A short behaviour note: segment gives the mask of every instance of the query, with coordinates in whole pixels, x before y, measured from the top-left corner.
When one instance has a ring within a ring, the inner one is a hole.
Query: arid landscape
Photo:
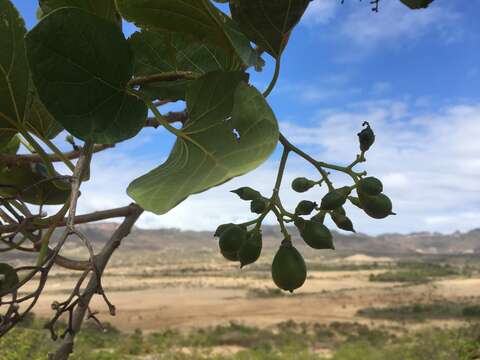
[[[216,241],[210,233],[181,232],[173,230],[150,231],[136,230],[117,252],[103,280],[109,298],[116,306],[116,316],[111,316],[99,295],[91,307],[99,312],[98,317],[102,322],[110,324],[128,337],[140,336],[147,343],[163,332],[172,332],[180,336],[223,330],[229,334],[226,341],[210,344],[187,344],[178,349],[169,345],[169,350],[191,358],[237,357],[242,359],[271,358],[264,354],[258,357],[252,355],[258,344],[236,338],[240,329],[249,329],[278,336],[282,331],[316,333],[321,329],[334,333],[333,338],[319,338],[300,345],[305,353],[305,359],[351,359],[341,355],[341,348],[357,342],[372,341],[369,337],[382,338],[382,345],[394,344],[389,336],[399,339],[428,331],[461,333],[465,327],[474,327],[480,333],[475,321],[480,320],[480,263],[475,245],[480,243],[480,231],[446,236],[435,234],[387,235],[379,237],[337,235],[337,251],[315,251],[304,246],[298,236],[294,239],[307,261],[308,277],[306,284],[292,295],[278,290],[271,280],[270,266],[278,241],[275,228],[267,228],[263,255],[258,263],[239,270],[238,264],[225,261],[218,252]],[[68,297],[76,278],[71,272],[57,270],[52,276],[35,312],[36,319],[52,317],[51,303]],[[114,224],[102,224],[84,228],[101,243]],[[164,358],[148,346],[137,354],[126,351],[127,358],[151,359]],[[71,257],[81,258],[84,254],[80,244],[71,243],[65,252]],[[279,351],[279,359],[291,358],[281,342],[266,352]],[[91,319],[86,331],[95,331],[96,326]],[[445,359],[475,359],[475,357],[445,357]],[[468,356],[480,355],[478,346]],[[378,359],[368,354],[356,359]],[[200,346],[202,352],[193,355]],[[93,355],[78,356],[87,359]]]

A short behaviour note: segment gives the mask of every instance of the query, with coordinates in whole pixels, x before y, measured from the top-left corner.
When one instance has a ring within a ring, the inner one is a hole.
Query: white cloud
[[[318,24],[325,24],[329,22],[334,18],[339,2],[338,0],[317,0],[311,2],[302,20],[303,23],[310,26]]]
[[[398,1],[382,1],[379,13],[372,14],[369,8],[365,6],[358,6],[353,9],[341,24],[339,31],[340,35],[349,39],[355,44],[361,47],[371,48],[380,43],[387,46],[399,40],[403,43],[419,38],[424,34],[433,30],[440,34],[442,39],[447,42],[455,41],[461,35],[454,23],[460,19],[460,15],[451,9],[444,6],[439,6],[435,3],[427,9],[421,10],[411,11]]]

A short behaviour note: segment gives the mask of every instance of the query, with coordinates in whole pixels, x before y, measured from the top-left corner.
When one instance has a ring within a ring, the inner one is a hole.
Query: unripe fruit
[[[18,275],[17,274],[14,268],[9,265],[5,263],[0,263],[0,297],[10,292],[19,281]]]
[[[236,194],[243,200],[252,200],[256,199],[261,198],[261,194],[257,191],[249,187],[242,187],[232,191],[231,192]]]
[[[304,177],[298,177],[293,180],[291,186],[294,191],[301,193],[308,191],[311,188],[316,184],[315,182]]]
[[[259,214],[263,213],[266,209],[268,204],[266,200],[264,199],[254,199],[256,200],[252,200],[250,204],[250,208],[251,212],[258,214]]]
[[[361,125],[363,126],[367,125],[367,127],[357,134],[359,138],[360,147],[361,151],[365,152],[366,151],[372,146],[375,140],[375,136],[373,131],[370,127],[369,122],[365,122]]]
[[[222,251],[221,249],[221,254],[222,254],[224,258],[230,261],[238,261],[239,259],[238,252],[230,252]]]
[[[230,254],[238,252],[243,243],[246,239],[247,235],[247,231],[243,228],[237,225],[234,225],[225,230],[220,236],[219,242],[219,246],[222,253]]]
[[[260,256],[262,248],[262,235],[260,230],[253,230],[248,236],[246,240],[241,247],[238,253],[238,258],[240,261],[240,267],[242,267],[253,263],[258,260]]]
[[[295,224],[298,229],[303,240],[311,247],[315,249],[334,249],[332,235],[328,228],[323,224],[319,222],[310,220],[296,219]]]
[[[225,223],[227,224],[222,224],[218,226],[214,234],[214,237],[219,237],[224,231],[233,226],[235,226],[235,224],[231,223]]]
[[[275,256],[272,263],[272,278],[277,287],[283,290],[292,292],[303,285],[306,279],[307,271],[305,262],[302,256],[289,240],[284,240],[282,243]]]
[[[317,206],[318,205],[314,202],[306,200],[303,200],[299,202],[295,210],[295,214],[298,215],[309,215]]]
[[[358,184],[358,191],[362,193],[367,195],[374,196],[380,194],[383,190],[383,186],[382,182],[378,179],[374,177],[368,177],[360,180]]]
[[[381,219],[393,214],[392,211],[392,202],[385,194],[380,194],[375,196],[360,195],[360,200],[362,204],[363,209],[367,215],[371,216],[372,218]]]
[[[334,212],[330,215],[333,221],[339,229],[341,229],[347,231],[355,232],[352,221],[344,214],[338,213],[339,212]]]
[[[419,9],[426,8],[434,1],[432,0],[400,0],[401,2],[411,9]]]
[[[363,207],[361,203],[359,198],[357,197],[349,196],[348,198],[352,204],[359,208],[363,210]]]
[[[323,210],[333,210],[340,207],[345,203],[347,198],[351,191],[350,187],[346,186],[345,187],[339,188],[331,191],[325,195],[322,199],[320,208]]]

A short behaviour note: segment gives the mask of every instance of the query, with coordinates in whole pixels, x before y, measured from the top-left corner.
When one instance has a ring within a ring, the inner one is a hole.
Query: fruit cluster
[[[306,244],[314,249],[335,249],[332,234],[324,222],[327,213],[338,228],[345,231],[355,232],[352,221],[347,215],[344,205],[349,202],[361,209],[369,216],[376,219],[382,219],[393,214],[392,209],[392,202],[383,192],[383,183],[375,177],[366,177],[367,172],[357,172],[353,170],[356,165],[365,161],[365,154],[375,142],[375,135],[368,122],[364,122],[364,130],[358,133],[360,152],[355,161],[345,167],[317,161],[282,138],[280,140],[284,148],[274,191],[270,198],[264,197],[260,192],[249,187],[242,187],[232,191],[245,201],[250,201],[251,212],[259,215],[256,219],[242,224],[221,224],[213,235],[219,239],[220,252],[227,260],[239,262],[241,268],[258,260],[262,250],[262,237],[261,226],[266,215],[272,212],[276,217],[283,235],[283,240],[273,259],[271,270],[273,282],[281,289],[292,292],[304,284],[307,274],[307,268],[303,257],[293,244],[286,223],[293,223]],[[301,200],[292,212],[286,211],[281,202],[278,190],[282,180],[287,159],[290,152],[296,153],[315,166],[321,175],[321,179],[317,181],[302,177],[295,178],[290,186],[297,193],[305,193],[314,187],[326,185],[328,190],[319,203],[309,200]],[[335,188],[326,169],[333,170],[345,173],[353,180],[353,185]]]

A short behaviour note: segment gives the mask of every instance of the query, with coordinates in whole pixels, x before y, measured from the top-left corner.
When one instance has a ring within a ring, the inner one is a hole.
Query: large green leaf
[[[121,26],[121,18],[116,9],[114,0],[39,0],[40,10],[41,8],[42,13],[41,17],[48,15],[51,12],[59,8],[64,7],[77,7],[87,11],[98,16],[106,19],[111,21],[117,25],[117,26]]]
[[[160,214],[166,213],[190,195],[204,191],[254,169],[266,160],[275,148],[278,138],[278,125],[273,112],[260,92],[246,83],[244,74],[236,72],[211,72],[194,81],[187,91],[187,107],[190,119],[182,130],[185,136],[178,138],[166,162],[149,173],[133,181],[128,188],[128,194],[145,209]]]
[[[9,0],[0,0],[0,130],[17,128],[15,124],[22,123],[27,103],[28,94],[29,74],[27,60],[25,54],[24,36],[26,32],[24,21]]]
[[[126,86],[133,73],[133,56],[128,43],[119,29],[110,22],[77,8],[61,8],[48,15],[27,34],[27,54],[35,86],[42,102],[57,121],[74,136],[87,141],[110,144],[132,137],[138,133],[143,126],[147,113],[147,109],[144,103],[126,92]]]
[[[239,24],[241,29],[251,40],[264,49],[275,58],[279,58],[288,40],[290,33],[293,28],[299,21],[311,0],[232,0],[230,3],[230,9],[234,20]]]
[[[135,54],[135,76],[145,76],[164,72],[181,71],[191,71],[196,73],[200,76],[208,72],[219,70],[240,70],[240,60],[235,56],[230,55],[222,49],[212,45],[195,42],[183,34],[142,30],[133,34],[129,40],[131,46]],[[156,98],[174,100],[184,99],[187,86],[192,80],[181,79],[183,80],[158,82],[142,86],[142,90]]]
[[[38,97],[39,96],[35,96],[31,107],[30,112],[28,119],[25,124],[27,130],[35,134],[38,134],[48,139],[52,139],[56,137],[63,129],[63,128],[53,117],[48,111]]]
[[[31,164],[23,163],[23,164],[3,166],[0,170],[0,195],[7,197],[16,197],[21,196],[22,201],[37,205],[43,204],[47,205],[64,204],[68,199],[70,192],[70,183],[65,180],[59,180],[51,181],[44,164],[38,163]]]
[[[240,57],[245,65],[250,66],[257,65],[260,60],[259,56],[252,48],[247,38],[239,31],[238,27],[232,20],[211,4],[209,0],[184,0],[180,1],[162,0],[116,0],[117,7],[123,17],[127,20],[133,22],[138,26],[145,29],[152,29],[182,33],[201,42],[205,42],[234,52]]]

